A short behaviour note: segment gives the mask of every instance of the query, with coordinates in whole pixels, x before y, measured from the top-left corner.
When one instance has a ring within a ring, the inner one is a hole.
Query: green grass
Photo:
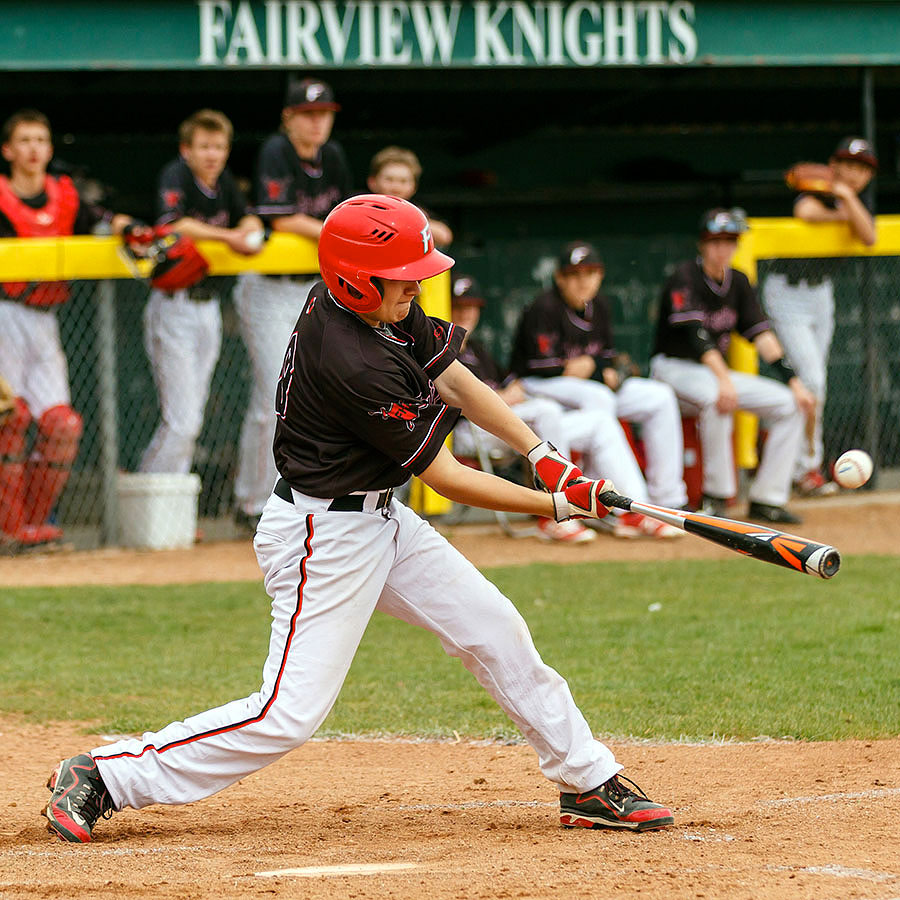
[[[824,582],[747,561],[545,565],[490,570],[488,574],[521,610],[545,659],[567,677],[577,701],[597,734],[672,740],[771,736],[803,739],[868,738],[900,734],[900,568],[900,558],[850,557],[836,580]],[[0,595],[0,710],[35,720],[91,721],[101,730],[133,732],[156,727],[257,690],[268,638],[269,602],[260,584],[231,584],[120,588],[4,589]],[[516,730],[458,662],[445,656],[433,635],[377,614],[370,624],[343,691],[322,733],[384,733],[435,736],[517,736]]]

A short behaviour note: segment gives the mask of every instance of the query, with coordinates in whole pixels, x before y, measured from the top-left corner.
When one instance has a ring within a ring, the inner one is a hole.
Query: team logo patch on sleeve
[[[182,191],[175,189],[169,189],[163,191],[162,197],[164,205],[168,208],[174,208],[180,204],[182,197]]]
[[[552,335],[544,334],[537,334],[537,345],[539,353],[543,355],[549,355],[553,349],[554,340]]]
[[[415,422],[418,418],[422,404],[416,404],[397,402],[392,402],[388,405],[382,407],[375,411],[369,411],[368,416],[379,416],[386,420],[391,419],[402,421],[405,423],[408,430],[413,431],[415,427]]]
[[[265,180],[264,185],[267,199],[271,201],[282,199],[285,192],[286,180],[282,179],[270,179]]]

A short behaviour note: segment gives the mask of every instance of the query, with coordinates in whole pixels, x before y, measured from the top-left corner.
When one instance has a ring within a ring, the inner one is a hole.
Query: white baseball
[[[873,461],[869,454],[863,450],[853,449],[842,454],[835,463],[834,472],[834,477],[838,484],[843,487],[853,489],[858,488],[867,482],[873,473]]]
[[[261,230],[256,230],[245,234],[244,240],[246,245],[253,250],[258,250],[262,245],[264,241],[264,232]]]

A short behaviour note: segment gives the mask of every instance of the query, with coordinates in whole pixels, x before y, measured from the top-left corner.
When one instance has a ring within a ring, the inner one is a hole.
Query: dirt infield
[[[484,898],[627,897],[783,900],[787,898],[888,900],[900,896],[900,740],[830,743],[766,743],[711,746],[612,744],[634,778],[674,809],[676,827],[641,835],[559,828],[555,794],[539,773],[529,746],[475,743],[313,742],[219,795],[186,807],[153,807],[140,812],[128,810],[97,826],[94,844],[72,846],[50,840],[37,813],[49,793],[42,787],[50,762],[91,745],[72,726],[25,727],[1,720],[0,758],[5,776],[0,782],[0,898],[240,898],[271,895],[312,900],[339,898]],[[349,874],[348,866],[375,866],[376,872]],[[258,875],[286,869],[306,870],[303,874]]]
[[[85,723],[36,726],[0,716],[0,898],[243,898],[263,895],[292,898],[485,898],[626,897],[779,900],[897,900],[900,896],[900,739],[817,743],[765,741],[751,743],[695,745],[610,742],[629,774],[655,798],[672,805],[677,825],[662,832],[640,835],[560,829],[555,794],[539,773],[533,751],[527,745],[478,742],[315,741],[220,794],[190,806],[128,810],[98,824],[95,844],[74,847],[50,840],[37,813],[49,794],[42,785],[56,760],[102,742]],[[190,551],[128,554],[110,551],[0,560],[0,584],[127,583],[255,579],[259,577],[249,542],[202,545]],[[492,526],[464,526],[448,532],[454,543],[480,566],[543,560],[726,558],[732,555],[690,536],[669,544],[599,539],[589,546],[561,547],[500,537]],[[900,547],[900,497],[855,495],[802,505],[805,522],[797,532],[836,545],[845,553],[896,553]],[[751,567],[758,563],[735,559],[735,565]]]

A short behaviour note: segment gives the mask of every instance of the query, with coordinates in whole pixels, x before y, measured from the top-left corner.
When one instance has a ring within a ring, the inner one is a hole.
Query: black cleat
[[[784,507],[775,506],[756,502],[750,502],[748,513],[748,518],[754,521],[762,522],[773,525],[784,524],[800,524],[803,520],[792,513]]]
[[[99,817],[109,818],[114,810],[113,803],[92,757],[88,754],[81,754],[60,762],[48,780],[47,786],[52,792],[49,803],[42,813],[48,820],[47,829],[63,841],[87,843],[91,841],[92,830]]]
[[[639,787],[624,776],[616,775],[601,786],[580,794],[561,793],[560,798],[560,823],[565,827],[604,828],[622,828],[637,831],[654,830],[674,824],[674,817],[669,809],[648,799]],[[622,783],[622,779],[632,786],[634,790]]]

